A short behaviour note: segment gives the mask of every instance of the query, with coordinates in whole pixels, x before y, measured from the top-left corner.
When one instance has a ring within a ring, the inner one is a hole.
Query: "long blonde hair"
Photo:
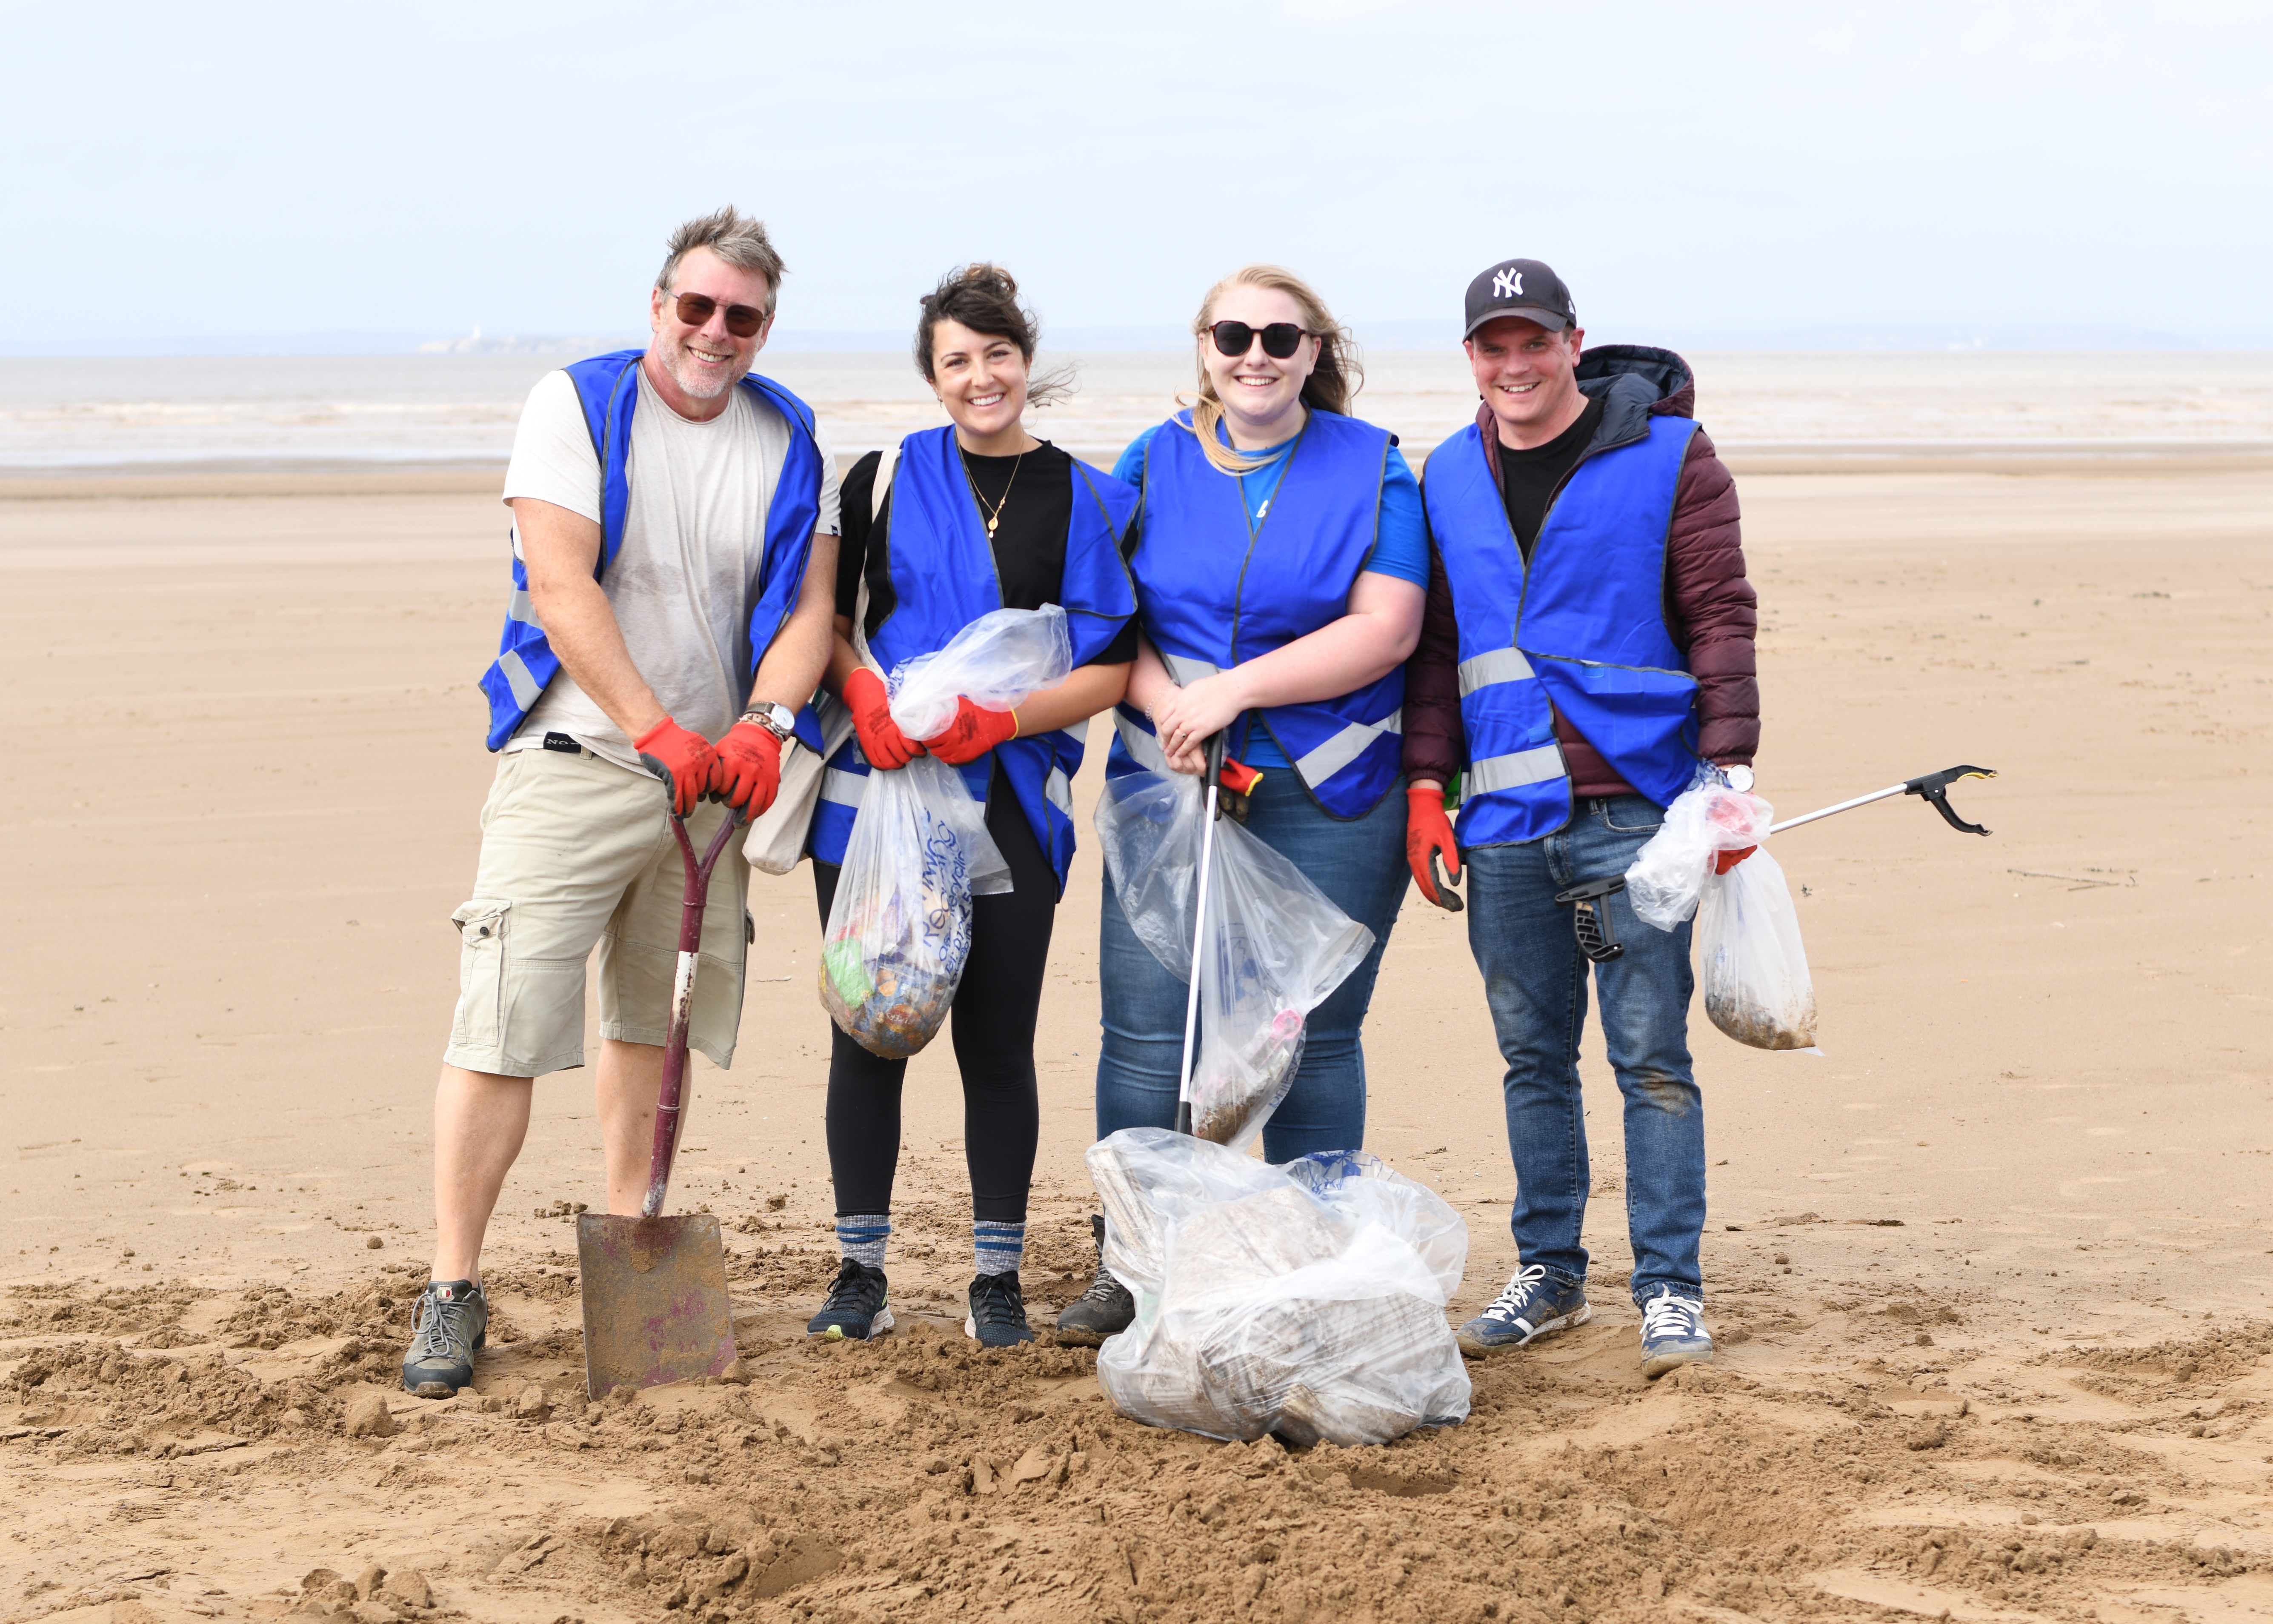
[[[1258,264],[1242,267],[1210,288],[1191,329],[1197,341],[1209,342],[1212,311],[1218,298],[1230,287],[1246,285],[1285,291],[1302,312],[1304,327],[1320,343],[1317,365],[1301,389],[1303,405],[1347,416],[1350,399],[1362,388],[1363,373],[1353,335],[1337,322],[1315,290],[1293,273],[1277,266]],[[1228,474],[1244,473],[1256,460],[1252,455],[1222,444],[1217,431],[1225,410],[1203,360],[1198,361],[1198,397],[1192,409],[1194,431],[1211,464]]]

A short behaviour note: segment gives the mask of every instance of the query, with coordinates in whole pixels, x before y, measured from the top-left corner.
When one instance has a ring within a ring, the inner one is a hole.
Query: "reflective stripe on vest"
[[[889,502],[881,515],[883,544],[896,596],[892,612],[866,641],[877,662],[889,670],[914,657],[936,652],[969,623],[1002,605],[994,553],[965,475],[951,427],[911,434],[901,444]],[[1119,545],[1137,504],[1134,489],[1076,459],[1071,469],[1074,497],[1057,602],[1065,608],[1076,668],[1101,654],[1136,613],[1135,594]],[[974,797],[985,802],[997,766],[1052,864],[1061,892],[1076,846],[1069,782],[1083,761],[1087,726],[1076,725],[1009,741],[958,770]],[[831,808],[858,808],[869,767],[851,736],[832,751],[808,849],[816,861],[841,864],[852,818]]]
[[[1572,796],[1553,720],[1558,709],[1634,789],[1663,805],[1687,785],[1693,771],[1693,682],[1663,624],[1664,538],[1693,420],[1657,417],[1641,438],[1582,460],[1551,504],[1527,568],[1489,466],[1497,452],[1473,425],[1432,453],[1423,480],[1423,500],[1457,610],[1459,642],[1459,685],[1470,761],[1457,832],[1463,846],[1533,840],[1568,823]]]
[[[819,515],[821,468],[812,411],[799,398],[770,380],[751,373],[739,381],[754,400],[779,412],[790,428],[788,449],[764,518],[765,539],[749,621],[752,677],[797,604]],[[594,579],[600,582],[622,546],[629,504],[628,447],[638,396],[638,369],[643,351],[623,350],[579,362],[565,369],[577,391],[601,469],[602,545],[594,566]],[[525,560],[516,526],[512,532],[512,588],[497,658],[479,682],[491,706],[487,748],[498,751],[514,736],[561,666],[530,601]]]
[[[1131,558],[1146,632],[1180,687],[1283,646],[1347,614],[1348,596],[1378,537],[1382,485],[1392,435],[1356,419],[1313,409],[1290,453],[1264,519],[1250,523],[1239,481],[1209,464],[1185,412],[1160,425],[1146,446],[1141,538]],[[1322,808],[1339,819],[1363,816],[1385,795],[1400,773],[1402,665],[1376,681],[1329,701],[1264,708],[1261,721]],[[1158,741],[1123,711],[1109,775],[1146,768],[1141,752],[1159,757]],[[1247,748],[1244,718],[1230,742],[1234,756]]]

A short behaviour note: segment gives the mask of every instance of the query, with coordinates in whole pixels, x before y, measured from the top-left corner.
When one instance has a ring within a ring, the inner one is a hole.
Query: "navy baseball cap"
[[[1464,338],[1472,336],[1482,325],[1503,317],[1517,317],[1534,321],[1550,331],[1561,332],[1576,326],[1575,306],[1565,285],[1550,267],[1534,259],[1512,259],[1488,268],[1473,279],[1467,290]]]

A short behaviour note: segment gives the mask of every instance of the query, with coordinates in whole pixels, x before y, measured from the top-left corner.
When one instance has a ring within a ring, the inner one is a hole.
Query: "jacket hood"
[[[1596,443],[1618,443],[1644,432],[1644,418],[1654,415],[1694,417],[1695,390],[1693,375],[1685,360],[1671,350],[1649,346],[1615,344],[1584,350],[1574,373],[1584,395],[1604,401],[1604,418]]]

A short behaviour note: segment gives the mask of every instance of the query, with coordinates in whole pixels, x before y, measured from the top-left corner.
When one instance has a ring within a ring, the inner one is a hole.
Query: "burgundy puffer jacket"
[[[1692,439],[1678,480],[1665,555],[1664,613],[1668,631],[1699,684],[1699,754],[1721,765],[1752,764],[1760,735],[1755,651],[1757,597],[1745,575],[1734,480],[1701,427]],[[1441,560],[1432,545],[1431,580],[1420,642],[1407,665],[1403,716],[1403,766],[1407,776],[1449,783],[1467,759],[1457,674],[1459,650],[1454,603]],[[1669,351],[1637,346],[1609,346],[1586,353],[1578,369],[1582,388],[1606,400],[1602,421],[1587,452],[1632,439],[1647,415],[1693,416],[1694,380],[1684,361]],[[1553,723],[1576,797],[1605,797],[1635,793],[1558,710]],[[1497,431],[1488,405],[1479,407],[1477,426],[1489,444]],[[1648,384],[1656,397],[1645,406],[1639,384]],[[1502,477],[1498,457],[1489,459],[1496,483]]]

